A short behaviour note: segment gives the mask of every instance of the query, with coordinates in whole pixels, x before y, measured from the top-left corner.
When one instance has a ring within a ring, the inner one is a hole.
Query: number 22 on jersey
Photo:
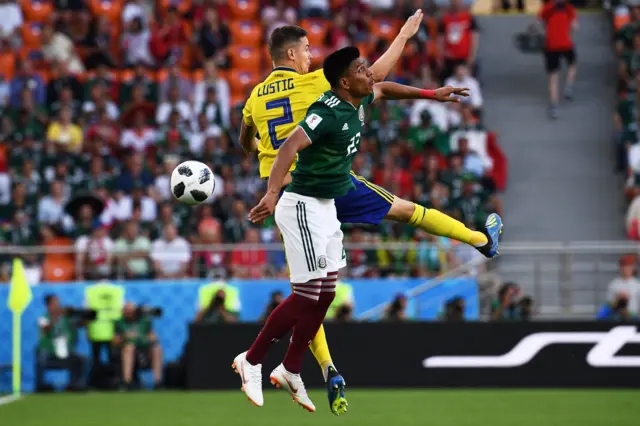
[[[361,135],[359,131],[355,136],[350,139],[350,143],[347,147],[347,157],[354,154],[358,151],[361,137]]]
[[[288,135],[284,135],[283,139],[278,139],[277,132],[277,127],[280,126],[289,124],[293,122],[293,114],[289,97],[285,98],[282,98],[270,101],[265,103],[266,110],[282,109],[282,115],[267,121],[270,142],[274,149],[278,149],[286,139]]]

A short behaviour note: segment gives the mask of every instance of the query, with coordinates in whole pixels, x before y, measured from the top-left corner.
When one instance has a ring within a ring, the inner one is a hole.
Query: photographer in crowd
[[[631,311],[629,307],[630,296],[627,292],[621,291],[616,293],[611,301],[602,306],[596,317],[597,320],[612,321],[631,321],[636,319],[637,317],[634,312]]]
[[[491,303],[490,321],[520,321],[529,320],[533,313],[533,299],[529,296],[520,297],[520,287],[514,283],[505,283],[498,292],[497,298]]]
[[[197,313],[195,320],[197,322],[212,324],[228,323],[235,322],[238,320],[237,314],[227,309],[226,303],[226,295],[224,289],[219,289],[211,300],[208,306]]]
[[[457,296],[448,300],[445,305],[444,310],[440,316],[440,321],[451,322],[459,322],[465,320],[464,314],[465,308],[465,303],[464,298]]]
[[[150,366],[153,373],[154,387],[160,386],[162,377],[163,359],[162,350],[157,337],[152,327],[152,317],[162,315],[159,309],[148,310],[128,302],[123,308],[122,317],[115,325],[115,335],[113,343],[120,351],[122,378],[124,388],[129,390],[133,389],[134,372],[138,369],[144,369]]]
[[[84,373],[86,362],[84,358],[75,352],[77,340],[77,328],[82,325],[84,318],[72,309],[62,307],[57,296],[49,294],[45,296],[46,312],[38,321],[40,336],[37,349],[36,374],[36,390],[40,392],[52,389],[44,383],[44,374],[47,369],[68,370],[70,375],[70,383],[67,390],[72,391],[80,391],[85,389],[84,382]]]

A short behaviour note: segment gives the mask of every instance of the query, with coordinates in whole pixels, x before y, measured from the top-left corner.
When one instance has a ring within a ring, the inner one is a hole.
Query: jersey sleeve
[[[336,120],[334,112],[328,107],[323,104],[315,104],[310,107],[304,120],[299,123],[299,127],[305,132],[311,142],[314,143],[330,134],[335,132]]]

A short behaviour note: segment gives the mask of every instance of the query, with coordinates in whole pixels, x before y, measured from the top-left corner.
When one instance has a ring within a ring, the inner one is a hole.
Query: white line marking
[[[7,395],[9,396],[0,397],[0,406],[9,404],[17,401],[21,399],[21,396]]]

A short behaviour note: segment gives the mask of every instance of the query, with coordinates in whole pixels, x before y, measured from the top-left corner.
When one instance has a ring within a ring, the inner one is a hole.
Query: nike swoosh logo
[[[292,392],[292,393],[296,394],[298,393],[298,389],[294,388],[291,382],[285,376],[284,378]]]
[[[247,384],[249,380],[245,379],[244,362],[242,364],[242,370],[241,368],[242,372],[241,376],[243,383],[243,384]]]

